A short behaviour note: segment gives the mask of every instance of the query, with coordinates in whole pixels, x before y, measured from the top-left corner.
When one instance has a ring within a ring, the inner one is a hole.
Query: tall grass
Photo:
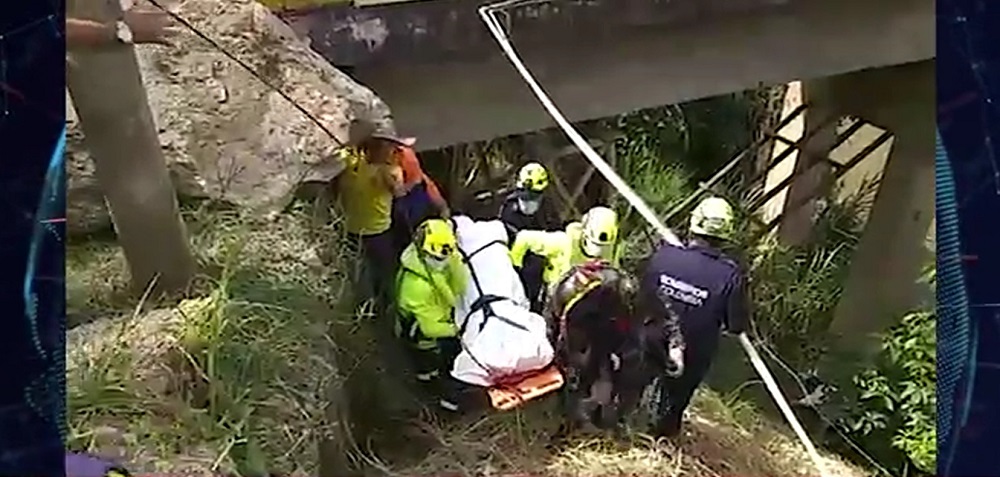
[[[70,448],[121,455],[136,471],[209,472],[237,472],[243,475],[264,475],[269,471],[301,474],[316,473],[319,444],[335,434],[327,415],[331,381],[340,379],[330,325],[350,318],[338,315],[333,305],[345,289],[342,276],[326,272],[316,256],[317,243],[337,248],[335,235],[323,242],[315,242],[301,214],[266,222],[231,214],[211,213],[189,220],[203,267],[216,273],[204,279],[199,293],[177,305],[145,313],[137,311],[119,319],[96,322],[75,330],[69,337],[67,393]],[[69,269],[68,274],[83,278],[91,269]],[[330,269],[340,269],[348,257],[335,257]]]
[[[811,239],[801,246],[791,247],[781,245],[774,236],[765,236],[761,242],[742,242],[739,247],[749,258],[750,291],[753,303],[753,331],[756,338],[770,345],[784,361],[795,369],[804,370],[812,368],[827,349],[829,342],[828,330],[848,276],[850,262],[876,191],[878,181],[868,181],[856,192],[840,200],[835,199],[838,191],[832,191],[827,197],[815,220]]]

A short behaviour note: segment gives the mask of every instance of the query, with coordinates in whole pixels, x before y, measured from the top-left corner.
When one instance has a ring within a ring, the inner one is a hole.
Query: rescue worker
[[[660,399],[653,431],[658,436],[671,437],[680,433],[683,413],[696,389],[705,377],[715,356],[722,330],[733,335],[745,332],[749,319],[749,304],[745,286],[745,274],[739,264],[721,251],[733,238],[733,209],[727,201],[719,197],[709,197],[698,204],[690,216],[688,240],[684,248],[663,243],[646,262],[640,284],[640,299],[648,303],[658,301],[675,310],[680,317],[681,329],[684,338],[683,373],[677,378],[659,378]]]
[[[401,258],[401,267],[396,281],[397,313],[396,334],[408,343],[415,364],[417,380],[423,383],[437,383],[440,376],[447,373],[460,350],[458,331],[453,315],[453,310],[469,283],[467,271],[458,252],[457,239],[451,224],[443,219],[428,219],[418,226],[413,242],[404,251]]]
[[[344,225],[351,245],[363,257],[354,278],[368,288],[362,296],[376,298],[377,312],[386,310],[390,301],[392,279],[395,273],[398,255],[391,233],[392,219],[391,209],[394,198],[404,194],[401,168],[392,161],[393,142],[384,138],[393,136],[378,129],[375,125],[364,121],[356,121],[351,124],[349,142],[352,146],[339,150],[339,156],[346,166],[335,182],[339,204],[343,211]]]
[[[523,230],[517,233],[511,247],[511,257],[514,267],[523,267],[526,254],[531,252],[542,257],[545,263],[542,275],[542,282],[547,286],[554,284],[574,266],[595,258],[605,259],[616,265],[615,249],[618,233],[617,213],[607,207],[597,206],[587,211],[579,222],[572,222],[562,231]],[[545,301],[548,290],[544,288],[539,299]]]
[[[404,195],[395,199],[393,203],[393,221],[394,237],[398,254],[410,243],[418,224],[429,218],[450,219],[450,209],[436,182],[424,172],[413,146],[415,142],[415,138],[400,138],[390,135],[375,134],[374,137],[392,142],[394,146],[394,161],[402,169]]]
[[[567,421],[561,433],[590,424],[600,428],[608,428],[620,423],[634,408],[653,373],[676,376],[680,373],[683,345],[677,315],[667,306],[648,309],[636,306],[637,284],[633,276],[603,260],[590,260],[571,269],[555,286],[545,315],[551,327],[551,335],[557,351],[558,362],[567,378],[563,403]]]
[[[514,190],[504,200],[500,208],[499,217],[513,237],[522,230],[536,230],[555,231],[561,226],[559,216],[551,200],[547,199],[545,192],[549,185],[549,175],[544,166],[536,162],[531,162],[521,167],[518,172]]]
[[[519,232],[525,230],[557,231],[560,227],[560,218],[551,200],[546,199],[545,192],[549,185],[548,171],[538,162],[530,162],[519,169],[514,191],[509,194],[501,205],[499,216],[512,238]],[[531,303],[531,311],[538,313],[541,309],[542,276],[544,268],[544,259],[535,253],[527,252],[522,265],[517,268],[527,296]]]

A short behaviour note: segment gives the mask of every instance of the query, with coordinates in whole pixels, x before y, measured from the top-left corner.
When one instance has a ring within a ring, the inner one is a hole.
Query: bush
[[[935,399],[936,367],[936,343],[935,312],[927,310],[910,312],[902,317],[899,323],[883,335],[883,348],[874,368],[863,371],[854,380],[859,396],[859,404],[848,418],[851,429],[863,439],[874,431],[881,430],[891,437],[891,447],[902,453],[921,472],[932,474],[936,468],[936,403]]]

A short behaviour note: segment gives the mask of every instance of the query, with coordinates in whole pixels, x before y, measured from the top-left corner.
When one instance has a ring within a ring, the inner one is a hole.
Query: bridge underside
[[[596,40],[581,39],[571,45],[554,41],[555,46],[532,45],[519,51],[526,63],[570,120],[587,120],[660,105],[676,103],[770,84],[819,77],[934,58],[934,3],[915,0],[816,0],[796,3],[778,11],[769,10],[702,21],[686,26],[653,26],[625,28]],[[542,129],[554,125],[497,47],[496,54],[481,60],[422,61],[396,66],[391,63],[357,65],[353,74],[392,106],[397,125],[403,133],[418,136],[422,150]]]

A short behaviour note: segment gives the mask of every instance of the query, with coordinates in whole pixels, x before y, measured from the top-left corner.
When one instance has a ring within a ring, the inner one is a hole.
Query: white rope
[[[509,0],[500,3],[479,7],[478,13],[505,55],[546,110],[570,140],[606,179],[669,244],[682,246],[680,239],[659,219],[650,208],[634,191],[589,144],[562,114],[528,70],[499,25],[494,15],[495,9],[515,3]],[[789,405],[769,370],[745,333],[741,333],[738,337],[740,342],[753,366],[764,382],[769,392],[807,452],[820,475],[826,475],[825,466],[815,447]]]
[[[665,240],[674,245],[680,246],[682,242],[672,231],[663,224],[649,207],[635,192],[571,125],[552,102],[521,61],[493,17],[491,5],[479,8],[480,15],[509,59],[550,115],[574,144],[615,189],[655,228]]]

